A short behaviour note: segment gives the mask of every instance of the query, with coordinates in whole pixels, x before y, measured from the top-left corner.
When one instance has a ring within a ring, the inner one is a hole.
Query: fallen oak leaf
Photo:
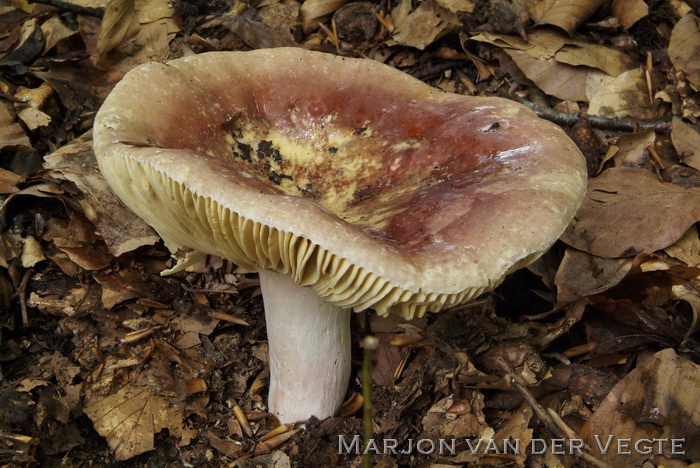
[[[606,170],[601,176],[589,182],[586,198],[574,219],[560,239],[573,247],[603,258],[630,257],[642,252],[652,252],[669,246],[679,239],[691,225],[700,220],[700,189],[695,188],[685,189],[672,184],[660,182],[654,174],[638,168],[617,167]]]

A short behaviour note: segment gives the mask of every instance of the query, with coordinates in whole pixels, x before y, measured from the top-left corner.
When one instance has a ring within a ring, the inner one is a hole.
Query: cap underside
[[[499,284],[507,273],[533,261],[557,239],[578,207],[585,192],[585,166],[579,151],[558,127],[541,120],[521,105],[495,98],[472,98],[439,92],[405,74],[370,60],[348,59],[296,49],[273,49],[248,52],[210,53],[160,64],[149,64],[130,72],[107,99],[96,118],[94,138],[96,155],[105,178],[120,198],[159,232],[172,251],[182,246],[228,258],[245,267],[267,268],[292,275],[297,283],[311,287],[328,301],[357,310],[373,307],[380,315],[391,311],[409,317],[459,304]]]

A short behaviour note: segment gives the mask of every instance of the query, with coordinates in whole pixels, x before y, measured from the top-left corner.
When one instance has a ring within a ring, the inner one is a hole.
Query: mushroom
[[[178,271],[207,253],[221,256],[260,274],[266,317],[270,359],[269,410],[285,422],[333,416],[346,394],[350,370],[349,312],[373,309],[380,315],[396,313],[408,318],[460,304],[497,286],[507,274],[534,261],[556,241],[580,205],[586,188],[585,159],[561,128],[540,119],[524,106],[501,98],[471,97],[441,92],[401,72],[372,60],[345,58],[291,47],[247,52],[215,52],[136,67],[114,89],[100,109],[94,124],[94,148],[103,177],[127,206],[156,229],[171,252],[189,251],[170,272]]]

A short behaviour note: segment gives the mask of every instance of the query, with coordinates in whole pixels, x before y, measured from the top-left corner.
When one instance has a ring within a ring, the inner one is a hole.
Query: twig
[[[9,94],[2,92],[0,92],[0,99],[8,100],[12,102],[18,103],[22,103],[25,102],[25,101]]]
[[[29,269],[24,272],[24,273],[19,285],[17,289],[17,293],[20,301],[20,306],[22,321],[23,326],[28,326],[29,322],[27,307],[26,298],[26,289],[33,270]]]
[[[363,439],[363,445],[362,468],[370,468],[373,466],[372,461],[372,453],[366,449],[374,435],[373,429],[372,408],[371,377],[374,352],[378,346],[379,342],[377,338],[373,336],[366,336],[361,344],[364,349],[364,356],[361,370],[362,382],[363,404],[363,424],[364,430]]]
[[[670,117],[639,120],[628,118],[609,118],[592,115],[588,115],[588,119],[591,126],[603,129],[611,130],[632,132],[638,129],[652,129],[657,133],[666,133],[670,131],[671,127],[670,125],[671,121]],[[514,99],[532,109],[542,118],[546,119],[563,126],[571,126],[578,122],[580,118],[578,114],[571,114],[554,111],[553,109],[543,108],[527,100],[516,97]]]
[[[564,439],[570,444],[571,439],[565,430],[561,428],[547,410],[542,407],[525,385],[520,382],[519,377],[510,366],[503,358],[499,358],[497,361],[502,370],[508,375],[510,384],[519,392],[526,402],[530,405],[537,416],[544,422],[546,426],[557,438]],[[574,451],[573,455],[598,468],[610,468],[609,465],[598,459],[589,453],[581,451]]]
[[[97,9],[83,6],[59,0],[28,0],[28,4],[42,4],[54,7],[60,10],[83,15],[101,18],[105,15],[102,9]]]
[[[440,74],[446,70],[456,67],[460,67],[465,65],[465,61],[453,60],[446,60],[435,64],[425,69],[419,69],[410,74],[420,80],[424,80]]]

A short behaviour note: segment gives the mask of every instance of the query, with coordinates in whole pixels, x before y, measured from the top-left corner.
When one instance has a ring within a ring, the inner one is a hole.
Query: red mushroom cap
[[[557,240],[575,213],[585,195],[586,173],[582,154],[559,127],[541,119],[522,105],[500,98],[472,97],[443,93],[395,69],[370,60],[344,58],[295,48],[213,53],[140,66],[125,77],[105,101],[96,118],[93,141],[102,173],[117,195],[161,234],[171,251],[183,246],[229,258],[242,266],[266,268],[291,275],[297,283],[311,287],[329,302],[359,310],[372,307],[379,313],[395,312],[410,317],[461,303],[498,285],[506,274],[535,260]]]

